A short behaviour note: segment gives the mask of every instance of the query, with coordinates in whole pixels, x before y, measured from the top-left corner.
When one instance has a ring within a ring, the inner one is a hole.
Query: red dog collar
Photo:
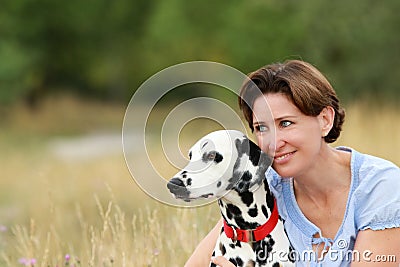
[[[278,223],[279,215],[277,207],[276,200],[274,200],[274,205],[271,216],[266,223],[260,226],[253,230],[248,230],[236,229],[228,225],[224,219],[224,231],[227,237],[235,241],[237,240],[243,242],[254,242],[259,241],[265,238],[269,234],[270,234]]]

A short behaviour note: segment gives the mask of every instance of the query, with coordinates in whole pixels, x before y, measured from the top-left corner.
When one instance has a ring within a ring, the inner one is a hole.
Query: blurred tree
[[[329,76],[340,96],[346,100],[361,98],[384,99],[398,101],[400,95],[398,89],[397,80],[400,70],[398,63],[400,56],[399,50],[400,42],[400,31],[398,27],[400,20],[398,13],[400,9],[400,2],[395,0],[385,0],[384,4],[373,1],[358,0],[354,1],[339,0],[334,2],[313,1],[304,1],[307,14],[302,22],[305,26],[307,36],[303,41],[302,54],[306,60],[310,60]]]
[[[232,66],[246,73],[266,64],[291,58],[299,58],[311,62],[327,74],[342,98],[353,99],[362,95],[394,97],[400,95],[397,85],[399,55],[400,34],[398,29],[400,2],[396,0],[385,0],[385,4],[368,0],[340,0],[333,2],[314,0],[297,1],[291,0],[251,0],[247,1],[231,0],[208,1],[200,0],[185,1],[181,0],[133,0],[98,0],[55,2],[51,0],[15,0],[3,2],[0,11],[0,103],[9,103],[23,98],[33,105],[42,94],[55,90],[73,90],[83,94],[101,98],[127,100],[145,79],[166,67],[182,62],[196,60],[208,60],[221,62]]]
[[[77,90],[83,93],[96,95],[102,97],[126,96],[124,92],[125,88],[121,88],[126,78],[135,73],[127,73],[131,70],[139,69],[135,62],[126,59],[138,50],[135,41],[139,39],[146,23],[146,13],[150,10],[152,3],[144,0],[137,0],[133,2],[128,0],[113,1],[101,0],[55,2],[51,0],[18,0],[14,1],[6,1],[0,10],[0,101],[4,103],[11,102],[21,97],[25,98],[33,106],[44,91],[61,89]]]

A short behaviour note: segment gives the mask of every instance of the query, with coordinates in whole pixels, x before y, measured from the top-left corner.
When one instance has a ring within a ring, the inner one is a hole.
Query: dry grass
[[[400,155],[399,151],[400,147],[400,125],[398,124],[400,112],[400,107],[396,106],[375,105],[363,102],[357,102],[346,108],[346,119],[343,132],[341,136],[335,145],[340,145],[349,146],[361,152],[373,155],[387,159],[395,163],[399,166],[400,164]]]
[[[166,266],[182,266],[185,260],[199,241],[218,219],[218,210],[210,206],[193,209],[182,209],[164,205],[149,197],[140,190],[128,172],[121,149],[111,153],[77,160],[59,157],[52,150],[52,140],[67,136],[73,138],[77,135],[100,131],[114,132],[119,135],[125,110],[123,106],[106,105],[102,103],[89,103],[68,97],[60,99],[51,98],[44,101],[44,105],[33,113],[22,106],[14,107],[8,118],[8,123],[3,121],[0,136],[0,160],[2,164],[0,186],[0,266]]]
[[[218,209],[213,205],[192,209],[182,209],[163,205],[143,193],[136,185],[126,168],[122,152],[101,155],[95,158],[73,161],[57,157],[47,144],[57,135],[76,135],[93,131],[120,131],[124,111],[124,107],[94,103],[88,103],[68,98],[46,100],[43,108],[33,114],[22,107],[15,108],[8,121],[2,123],[0,137],[0,162],[2,163],[0,185],[0,266],[168,266],[181,266],[199,241],[215,223],[218,219]],[[398,117],[399,109],[392,107],[374,107],[361,102],[347,107],[348,115],[344,132],[336,145],[348,145],[362,152],[377,155],[388,159],[400,165],[400,147]],[[156,158],[161,156],[153,151]]]

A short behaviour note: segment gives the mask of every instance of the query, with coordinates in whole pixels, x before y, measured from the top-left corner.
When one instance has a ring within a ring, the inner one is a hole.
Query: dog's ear
[[[238,152],[238,156],[239,158],[244,154],[248,155],[251,162],[252,162],[253,166],[258,166],[260,169],[260,171],[266,171],[268,167],[272,164],[272,159],[257,146],[256,144],[246,137],[247,138],[241,139],[236,139],[235,144]]]
[[[245,139],[236,139],[235,143],[238,153],[238,157],[240,157],[244,154],[248,155],[250,160],[254,166],[259,166],[260,164],[260,157],[264,154],[258,146],[253,142],[247,138],[243,138]]]
[[[247,138],[241,139],[239,139],[239,138],[235,140],[235,145],[238,153],[238,157],[240,157],[244,154],[248,154],[249,152],[249,143]]]
[[[261,150],[254,142],[245,137],[246,138],[240,139],[236,139],[235,144],[238,154],[238,159],[235,165],[234,170],[233,177],[229,181],[232,189],[233,189],[240,193],[247,191],[256,189],[255,185],[261,185],[263,180],[265,179],[265,173],[272,161],[268,155]],[[249,166],[241,166],[240,159],[245,156],[243,155],[247,156],[252,165],[256,167],[256,171],[255,172],[248,169]]]

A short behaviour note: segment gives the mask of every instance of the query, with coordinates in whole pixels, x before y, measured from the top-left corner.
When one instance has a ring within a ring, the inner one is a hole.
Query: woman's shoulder
[[[356,179],[356,183],[360,183],[361,184],[366,182],[370,179],[376,180],[379,177],[388,178],[387,172],[390,172],[398,179],[400,179],[400,170],[398,166],[392,162],[383,158],[360,152],[352,148],[348,147],[342,146],[335,148],[342,151],[351,152],[351,169],[352,177]],[[393,175],[390,175],[391,178]]]
[[[361,217],[368,213],[380,213],[384,208],[391,209],[400,209],[400,194],[397,192],[400,187],[400,168],[392,162],[383,158],[360,152],[354,149],[346,147],[338,147],[337,149],[343,150],[351,152],[351,165],[352,183],[350,193],[351,201]],[[398,217],[400,213],[395,214]]]
[[[352,154],[353,195],[356,220],[356,225],[359,230],[370,229],[376,230],[400,226],[400,194],[397,193],[400,186],[400,168],[395,164],[385,159],[352,150]]]
[[[352,152],[352,160],[351,164],[353,177],[357,179],[360,185],[367,184],[376,183],[382,180],[393,180],[393,182],[400,182],[400,169],[397,165],[390,161],[379,157],[364,153],[359,152],[353,149]]]

